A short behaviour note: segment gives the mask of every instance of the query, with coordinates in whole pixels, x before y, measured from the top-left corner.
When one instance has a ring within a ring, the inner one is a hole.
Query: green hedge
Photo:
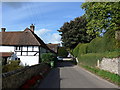
[[[86,54],[78,56],[78,59],[80,63],[90,66],[95,67],[97,63],[97,60],[101,60],[103,56],[103,54],[97,53],[88,53],[90,54]]]
[[[55,55],[51,53],[43,53],[41,56],[42,62],[46,63],[50,63],[49,62],[54,60]]]
[[[82,63],[86,64],[90,66],[95,66],[97,62],[98,58],[100,60],[104,57],[111,58],[116,57],[120,57],[120,41],[118,41],[114,38],[115,36],[115,31],[109,30],[111,31],[109,31],[102,37],[98,37],[94,39],[89,43],[83,44],[79,44],[76,46],[77,47],[73,49],[73,54],[76,58],[77,56],[81,63]]]
[[[78,44],[74,50],[73,51],[74,56],[78,56],[78,54],[83,55],[81,54],[94,53],[101,53],[106,52],[119,51],[120,49],[120,41],[118,41],[113,37],[115,37],[114,33],[115,35],[115,32],[110,30],[110,31],[107,32],[104,36],[105,37],[98,37],[94,39],[89,43],[85,44]]]
[[[103,57],[109,58],[120,57],[120,50],[119,52],[117,51],[115,51],[113,52],[98,53],[91,53],[80,55],[78,55],[78,59],[80,63],[90,66],[95,67],[97,64],[97,60],[100,60],[101,61]]]
[[[74,56],[77,57],[79,53],[79,48],[81,45],[82,44],[78,44],[73,50],[74,51],[71,51]]]

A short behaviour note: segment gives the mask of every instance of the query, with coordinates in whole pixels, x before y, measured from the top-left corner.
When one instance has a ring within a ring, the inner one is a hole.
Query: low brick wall
[[[112,58],[114,59],[107,58],[103,58],[99,65],[97,66],[101,69],[106,70],[113,73],[120,75],[120,57],[118,58]]]
[[[18,88],[25,83],[25,81],[30,79],[31,77],[36,75],[43,74],[46,72],[47,72],[47,71],[50,67],[46,64],[38,64],[33,66],[32,66],[24,68],[24,69],[19,70],[7,73],[3,73],[2,76],[2,88]]]

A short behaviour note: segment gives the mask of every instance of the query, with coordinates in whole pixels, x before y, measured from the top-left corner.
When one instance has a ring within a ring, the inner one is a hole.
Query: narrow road
[[[78,66],[74,66],[72,63],[67,61],[68,62],[60,62],[58,63],[58,67],[53,69],[47,76],[39,86],[38,88],[118,88],[117,86],[97,76],[89,72]]]

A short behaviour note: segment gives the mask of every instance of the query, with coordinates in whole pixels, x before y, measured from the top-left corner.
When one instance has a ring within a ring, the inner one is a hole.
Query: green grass
[[[97,75],[98,75],[103,78],[118,85],[120,86],[120,76],[116,74],[108,72],[108,71],[103,70],[96,68],[95,68],[81,64],[79,65],[91,72],[96,74]]]

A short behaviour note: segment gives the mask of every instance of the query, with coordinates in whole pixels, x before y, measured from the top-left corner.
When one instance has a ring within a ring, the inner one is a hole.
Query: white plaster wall
[[[38,64],[39,62],[39,56],[18,56],[18,59],[19,57],[23,65],[27,64],[27,65],[31,66],[32,65]]]
[[[12,55],[13,56],[8,59],[11,60],[15,60],[15,58],[20,58],[21,61],[24,66],[26,64],[30,66],[33,65],[38,64],[39,60],[39,54],[38,52],[36,56],[17,56],[22,54],[21,53],[20,51],[19,54],[18,52],[16,56],[16,54]],[[0,52],[14,52],[14,46],[0,46]],[[28,52],[29,55],[33,55],[36,53],[34,52]],[[36,50],[38,50],[38,47],[33,48]],[[26,50],[26,47],[24,47],[24,50]],[[24,53],[25,55],[27,54],[25,53]],[[29,48],[28,50],[30,50]],[[31,48],[31,50],[32,50],[32,49]]]
[[[14,46],[0,46],[0,52],[14,52]]]

